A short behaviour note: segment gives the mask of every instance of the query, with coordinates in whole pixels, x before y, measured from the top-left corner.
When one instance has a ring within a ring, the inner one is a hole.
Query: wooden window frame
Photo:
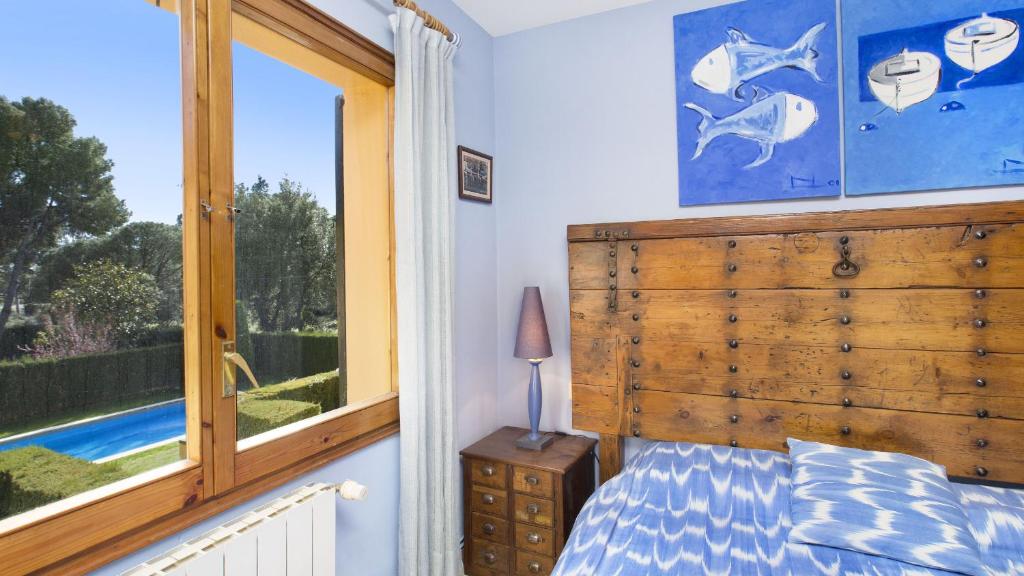
[[[232,94],[231,19],[235,12],[387,88],[388,189],[393,199],[392,163],[394,55],[318,10],[298,0],[163,0],[161,6],[177,11],[180,19],[182,67],[184,170],[183,271],[187,459],[0,521],[0,574],[84,574],[338,458],[398,432],[397,361],[395,357],[394,232],[389,229],[391,277],[391,392],[278,430],[236,453],[235,398],[221,398],[222,342],[234,339],[234,233],[226,218],[201,218],[201,202],[223,207],[233,200]]]

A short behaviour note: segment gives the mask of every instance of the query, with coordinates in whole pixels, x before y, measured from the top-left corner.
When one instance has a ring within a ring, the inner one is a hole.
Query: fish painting
[[[691,71],[691,78],[694,84],[715,94],[730,95],[737,101],[743,101],[742,88],[749,81],[779,69],[790,68],[804,71],[817,81],[823,82],[817,70],[817,63],[820,53],[817,47],[820,37],[826,27],[826,23],[820,23],[808,29],[793,46],[781,49],[757,42],[738,29],[731,27],[727,29],[728,40],[700,59]]]
[[[688,206],[838,196],[842,190],[839,111],[838,2],[818,0],[747,0],[679,13],[673,17],[676,148],[679,206]]]
[[[718,119],[707,110],[693,103],[686,103],[685,108],[701,114],[701,121],[698,127],[699,136],[693,159],[701,157],[709,143],[720,136],[731,135],[755,141],[760,145],[760,156],[743,168],[750,169],[764,164],[773,158],[776,144],[792,141],[804,135],[818,120],[818,110],[813,102],[800,96],[784,92],[773,94],[756,94],[753,103],[749,106],[732,115]]]

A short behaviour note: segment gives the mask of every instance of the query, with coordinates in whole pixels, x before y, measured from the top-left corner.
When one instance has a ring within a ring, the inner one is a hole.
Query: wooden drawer
[[[549,527],[553,526],[554,516],[554,504],[551,500],[547,500],[517,493],[514,497],[514,508],[513,519],[518,522],[526,522]]]
[[[507,474],[505,465],[483,460],[470,460],[471,472],[471,480],[473,483],[500,489],[506,489],[506,476]]]
[[[516,553],[514,574],[518,576],[532,576],[539,575],[546,576],[552,572],[554,565],[554,559],[550,557],[545,557],[518,550],[517,549]]]
[[[553,534],[552,530],[526,524],[517,523],[515,526],[515,548],[541,555],[549,556],[553,556]]]
[[[501,574],[505,574],[509,573],[510,564],[509,549],[507,546],[490,542],[484,540],[474,539],[472,544],[473,554],[471,562],[475,566],[487,569]]]
[[[553,475],[549,472],[518,466],[513,467],[513,489],[517,492],[548,498],[553,498]]]
[[[502,518],[507,518],[508,514],[508,498],[507,493],[503,491],[476,485],[472,485],[471,490],[470,504],[472,512],[478,512]]]
[[[491,541],[502,544],[507,544],[509,541],[509,525],[507,520],[502,519],[477,513],[472,513],[472,520],[471,533],[472,537]]]

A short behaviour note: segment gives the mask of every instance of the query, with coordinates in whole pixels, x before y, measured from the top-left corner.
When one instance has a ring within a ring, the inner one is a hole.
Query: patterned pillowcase
[[[794,527],[789,534],[789,542],[834,547],[888,558],[920,566],[972,575],[983,574],[978,545],[969,529],[969,522],[943,466],[902,454],[866,451],[789,439],[792,473],[791,515]]]

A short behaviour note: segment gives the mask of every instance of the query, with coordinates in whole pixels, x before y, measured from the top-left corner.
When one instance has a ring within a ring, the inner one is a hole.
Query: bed
[[[949,574],[875,556],[833,548],[787,543],[790,527],[790,459],[782,452],[682,443],[653,442],[644,447],[616,477],[600,487],[583,509],[553,573],[558,576],[587,575],[681,575],[704,574],[739,575],[918,575]],[[972,530],[981,548],[985,573],[993,575],[1024,575],[1024,491],[978,485],[955,484],[962,503],[969,516]]]
[[[843,447],[910,455],[943,466],[943,475],[989,486],[956,485],[956,493],[984,550],[977,573],[1023,574],[1019,509],[1020,493],[995,486],[1024,486],[1024,207],[1024,201],[808,214],[572,225],[568,229],[573,427],[598,434],[601,487],[580,517],[556,574],[621,574],[700,573],[745,574],[936,574],[853,553],[790,544],[787,439],[794,438]],[[623,469],[626,437],[653,442]]]

